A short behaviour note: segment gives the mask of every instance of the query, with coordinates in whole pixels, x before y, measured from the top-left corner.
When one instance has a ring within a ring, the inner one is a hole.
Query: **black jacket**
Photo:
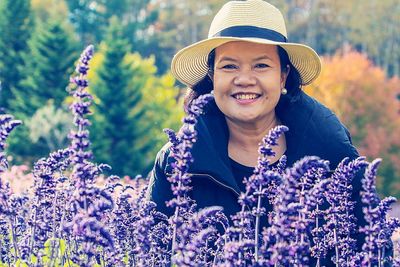
[[[232,173],[228,156],[228,143],[229,135],[225,117],[213,101],[208,106],[205,112],[199,119],[196,127],[198,138],[192,149],[192,154],[194,161],[189,168],[189,172],[192,176],[192,189],[190,197],[195,200],[199,208],[210,206],[222,206],[226,215],[232,215],[241,209],[237,201],[240,190]],[[330,162],[330,167],[333,171],[343,158],[348,157],[352,159],[358,157],[358,153],[352,144],[349,132],[340,122],[334,113],[314,99],[302,92],[295,102],[280,102],[277,108],[277,114],[283,125],[289,126],[289,131],[285,133],[287,149],[285,153],[288,167],[292,166],[294,162],[306,156],[317,156]],[[150,175],[149,189],[147,193],[149,198],[157,203],[158,210],[170,216],[174,211],[166,206],[165,202],[173,197],[170,184],[167,180],[167,176],[171,174],[171,162],[173,161],[169,155],[170,144],[166,144],[157,155],[154,167]],[[358,225],[364,225],[365,221],[362,212],[360,195],[362,171],[353,179],[353,193],[352,200],[356,202],[355,213],[358,220]],[[364,235],[357,234],[357,246],[360,248],[364,240]],[[266,217],[261,222],[262,227],[268,223]],[[324,266],[331,266],[330,261],[323,261]],[[311,259],[310,266],[315,266],[315,262]]]
[[[217,107],[214,101],[207,106],[206,112],[199,119],[196,127],[198,138],[192,150],[193,161],[188,172],[192,175],[192,185],[191,198],[195,200],[199,208],[215,205],[223,207],[226,215],[235,214],[240,208],[237,202],[240,189],[232,173],[228,156],[228,140],[229,135],[227,125],[223,114]],[[287,146],[286,154],[288,167],[305,156],[317,156],[330,162],[332,171],[344,157],[353,159],[359,156],[352,143],[348,131],[340,122],[333,112],[312,98],[302,92],[296,102],[280,103],[277,114],[283,125],[285,125],[290,129],[285,134]],[[171,174],[171,164],[172,160],[169,156],[169,150],[170,144],[166,144],[157,155],[154,167],[150,175],[150,184],[147,197],[157,203],[159,211],[172,216],[173,210],[165,206],[165,202],[173,197],[169,183],[165,177]],[[353,183],[354,199],[359,203],[360,177],[358,176]],[[361,208],[355,207],[361,213],[357,217],[362,216]]]

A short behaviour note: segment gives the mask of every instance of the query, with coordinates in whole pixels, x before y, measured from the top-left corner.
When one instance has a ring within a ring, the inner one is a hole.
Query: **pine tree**
[[[67,95],[66,88],[69,83],[69,77],[73,70],[73,66],[77,56],[77,46],[72,36],[64,25],[59,21],[51,18],[48,22],[38,27],[37,31],[33,37],[29,42],[29,52],[23,55],[25,66],[19,69],[23,76],[23,80],[12,90],[13,98],[10,102],[10,109],[17,115],[23,119],[31,117],[37,110],[45,105],[51,98],[55,106],[59,107]]]
[[[10,111],[19,119],[23,120],[24,124],[9,138],[9,153],[14,156],[17,162],[33,160],[50,152],[49,148],[44,140],[33,143],[29,136],[29,124],[32,117],[39,109],[43,107],[50,101],[57,107],[61,108],[64,100],[68,95],[66,89],[69,83],[69,77],[73,71],[74,62],[77,57],[77,46],[74,40],[64,24],[57,19],[51,19],[39,27],[29,42],[29,52],[23,55],[25,66],[19,69],[23,77],[20,83],[12,88],[12,98],[9,104]]]
[[[15,87],[21,80],[21,76],[17,66],[23,65],[22,53],[26,51],[28,46],[27,44],[33,26],[33,22],[31,14],[30,1],[28,0],[1,0],[0,3],[0,77],[1,84],[0,93],[0,107],[8,108],[9,101],[11,97],[11,88]]]
[[[140,78],[140,73],[135,73],[132,63],[127,60],[130,48],[127,40],[123,38],[123,28],[115,17],[113,16],[103,48],[104,57],[103,63],[96,72],[97,78],[90,87],[98,100],[95,109],[91,134],[94,141],[93,149],[97,161],[108,164],[113,168],[112,173],[119,175],[135,175],[143,170],[144,154],[149,147],[142,142],[142,136],[146,134],[146,129],[141,122],[145,113],[141,103],[142,95],[141,91],[144,86],[146,81]]]

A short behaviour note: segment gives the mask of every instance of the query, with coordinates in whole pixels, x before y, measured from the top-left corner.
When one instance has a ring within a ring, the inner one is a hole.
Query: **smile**
[[[251,93],[239,93],[237,94],[231,95],[235,98],[239,100],[252,100],[260,97],[260,95],[259,94]]]

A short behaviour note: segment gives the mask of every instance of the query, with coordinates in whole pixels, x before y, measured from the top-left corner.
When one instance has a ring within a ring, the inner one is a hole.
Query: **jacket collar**
[[[231,168],[227,148],[228,146],[229,134],[225,118],[222,112],[218,108],[213,100],[207,106],[203,115],[199,117],[196,127],[197,133],[197,140],[192,149],[192,155],[194,160],[189,169],[189,173],[200,174],[208,174],[224,184],[234,189],[235,191],[240,192],[239,186],[234,178]]]

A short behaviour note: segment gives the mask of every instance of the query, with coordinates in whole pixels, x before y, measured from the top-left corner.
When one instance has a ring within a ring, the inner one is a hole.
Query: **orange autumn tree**
[[[380,174],[378,182],[378,189],[382,195],[389,195],[400,196],[400,104],[399,100],[400,88],[399,78],[395,77],[388,79],[383,70],[376,66],[363,54],[362,54],[348,48],[338,52],[333,57],[323,57],[323,69],[321,75],[313,84],[306,87],[305,91],[333,110],[348,128],[352,135],[353,142],[361,154],[367,156],[370,160],[377,157],[384,159],[380,169]]]

